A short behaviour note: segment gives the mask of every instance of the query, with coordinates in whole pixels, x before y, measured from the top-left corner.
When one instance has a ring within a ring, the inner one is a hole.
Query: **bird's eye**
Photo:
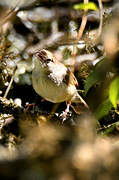
[[[49,59],[48,57],[47,62],[53,62],[53,59]]]
[[[47,62],[50,62],[51,60],[52,59],[47,59]]]

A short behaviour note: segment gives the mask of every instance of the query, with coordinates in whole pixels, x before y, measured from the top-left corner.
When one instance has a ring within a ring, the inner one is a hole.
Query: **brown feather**
[[[65,78],[64,76],[63,82],[67,84],[68,86],[69,84],[69,83],[74,85],[77,86],[78,86],[78,82],[72,71],[68,68],[67,67],[67,72]]]

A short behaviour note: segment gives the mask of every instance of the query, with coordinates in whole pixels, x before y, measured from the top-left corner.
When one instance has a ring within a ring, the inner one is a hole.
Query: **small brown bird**
[[[49,101],[55,103],[59,103],[65,101],[68,103],[79,103],[83,104],[87,109],[88,107],[88,105],[86,103],[78,93],[76,86],[78,85],[78,83],[74,75],[70,70],[70,69],[66,67],[63,63],[59,62],[53,54],[47,50],[43,49],[44,50],[41,50],[34,55],[33,60],[34,68],[32,74],[32,80],[33,86],[35,90],[40,96]]]

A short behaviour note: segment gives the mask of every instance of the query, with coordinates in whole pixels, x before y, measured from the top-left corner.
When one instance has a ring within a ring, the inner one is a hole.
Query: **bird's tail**
[[[71,106],[77,114],[80,114],[85,111],[89,110],[89,106],[88,105],[85,101],[78,93],[77,91],[77,93],[73,98],[71,102],[72,102]]]

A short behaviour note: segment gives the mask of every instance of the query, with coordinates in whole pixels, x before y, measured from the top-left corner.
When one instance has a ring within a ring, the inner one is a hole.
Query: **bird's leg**
[[[69,107],[70,109],[71,102],[66,102],[67,107],[66,107],[65,111],[63,111],[60,115],[61,119],[62,117],[63,123],[65,121],[69,112]]]
[[[41,100],[41,102],[45,102],[46,101],[43,97]]]
[[[25,112],[28,112],[31,108],[35,107],[35,104],[33,103],[31,104],[26,104]]]

